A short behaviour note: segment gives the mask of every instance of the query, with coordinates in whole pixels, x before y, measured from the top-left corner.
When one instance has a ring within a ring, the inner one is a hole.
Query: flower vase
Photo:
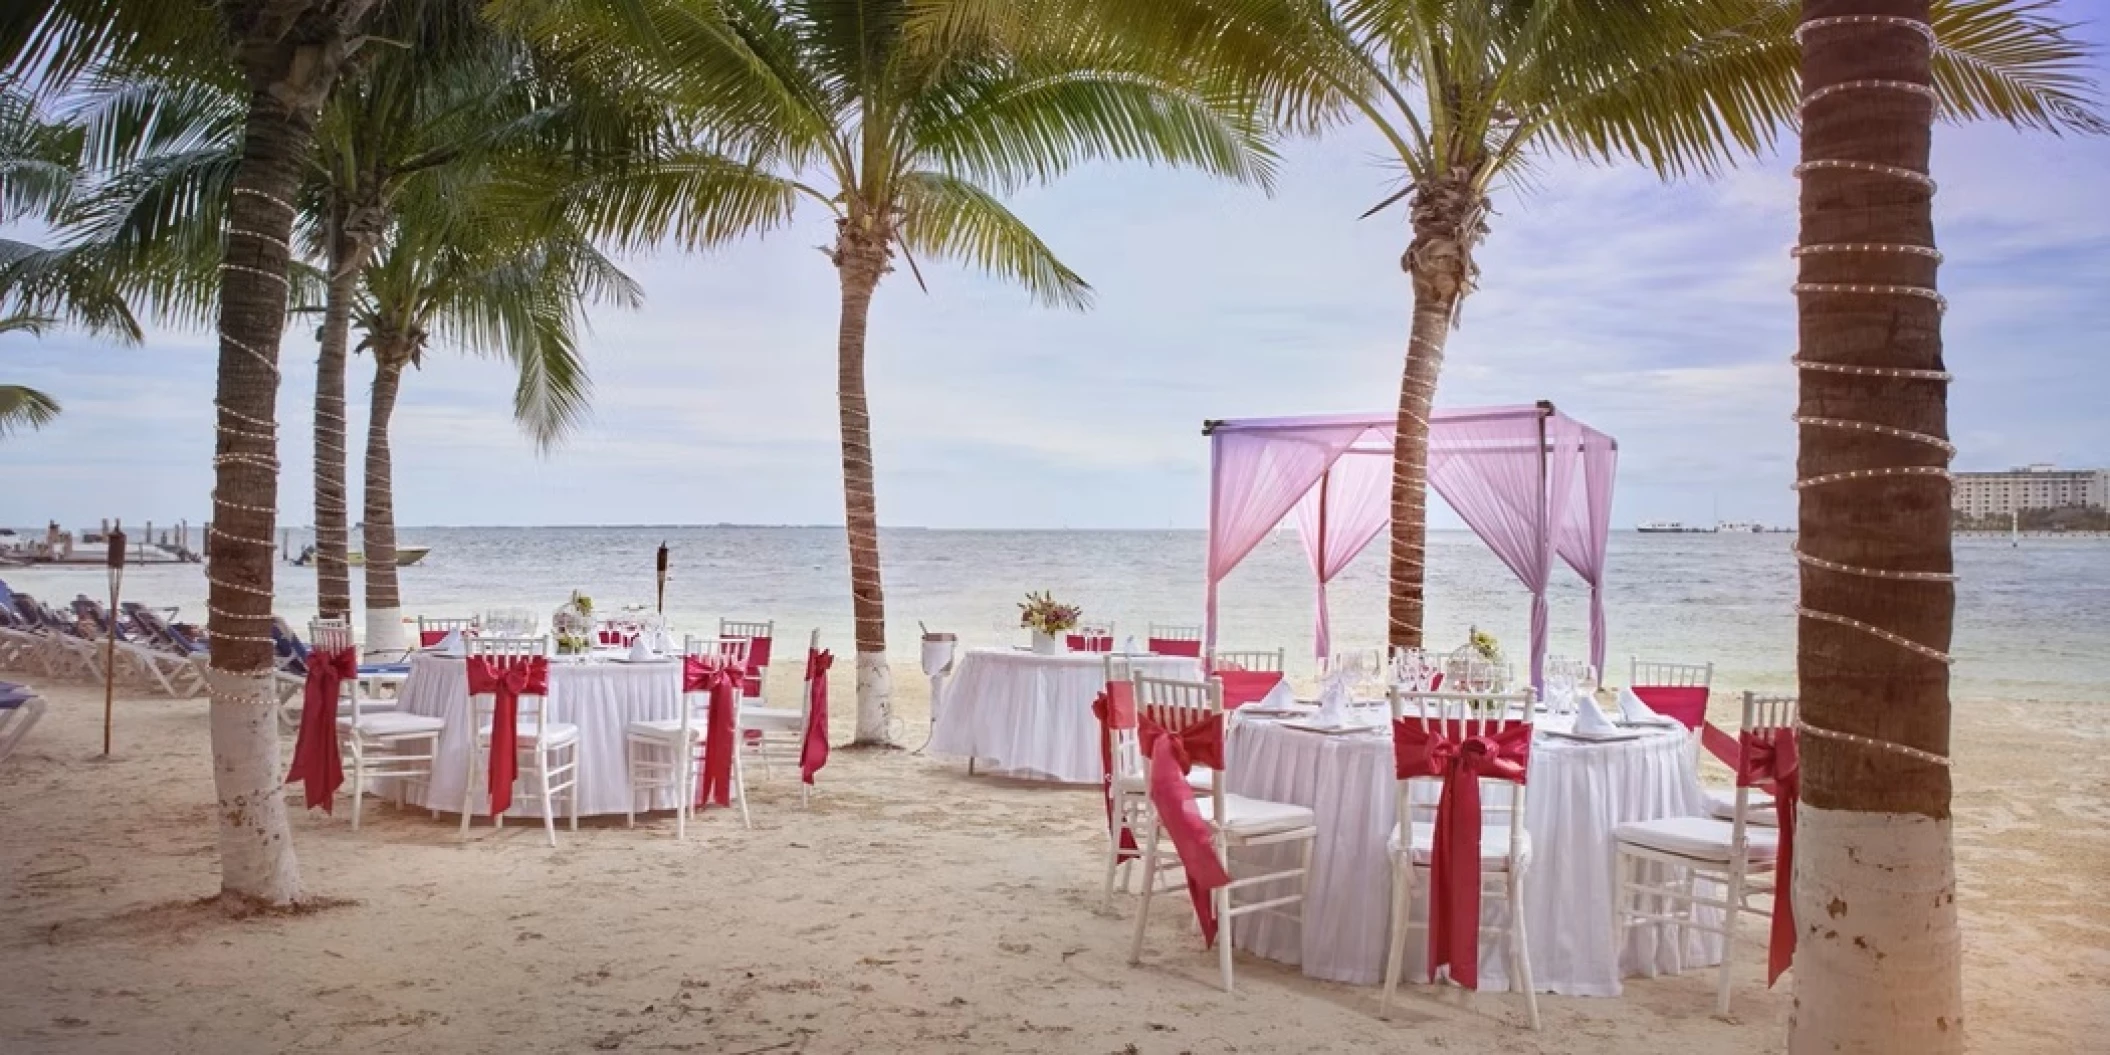
[[[1032,635],[1032,650],[1035,654],[1044,655],[1058,655],[1067,651],[1066,641],[1060,636],[1036,630]]]

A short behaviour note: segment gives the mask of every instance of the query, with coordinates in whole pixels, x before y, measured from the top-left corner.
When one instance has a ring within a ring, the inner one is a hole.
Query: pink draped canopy
[[[1591,586],[1590,661],[1602,671],[1605,647],[1603,583],[1617,445],[1612,437],[1540,404],[1439,410],[1430,419],[1428,483],[1531,591],[1531,677],[1539,685],[1548,635],[1547,585],[1556,555]],[[1218,583],[1287,517],[1294,515],[1314,573],[1317,608],[1315,654],[1330,653],[1326,585],[1389,524],[1391,467],[1397,419],[1389,413],[1211,421],[1204,427],[1213,444],[1205,633],[1207,649],[1216,641]]]

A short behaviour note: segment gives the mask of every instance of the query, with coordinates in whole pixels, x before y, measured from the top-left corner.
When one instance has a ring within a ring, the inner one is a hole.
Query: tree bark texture
[[[891,685],[886,659],[885,612],[878,540],[871,432],[865,380],[865,356],[868,315],[875,288],[889,268],[891,231],[858,209],[838,223],[838,238],[832,257],[838,269],[841,297],[838,344],[838,397],[847,540],[855,627],[857,714],[855,743],[884,744],[891,742]]]
[[[284,803],[271,675],[275,657],[271,636],[278,473],[276,408],[280,343],[286,316],[288,259],[296,190],[319,111],[347,58],[352,37],[369,13],[373,0],[261,3],[254,0],[222,5],[250,95],[241,156],[234,178],[221,275],[213,520],[207,546],[212,699],[209,720],[216,795],[222,898],[232,907],[291,904],[302,893]]]
[[[347,467],[346,372],[352,303],[359,287],[361,270],[379,235],[379,209],[335,205],[330,218],[330,269],[324,318],[320,333],[314,416],[314,496],[316,536],[314,566],[318,589],[318,614],[324,618],[349,619],[353,611],[348,561],[349,535]]]
[[[1939,308],[1931,299],[1868,287],[1935,287],[1937,259],[1867,246],[1934,247],[1930,187],[1891,173],[1822,167],[1829,160],[1865,162],[1926,173],[1934,104],[1911,91],[1862,85],[1825,93],[1829,86],[1868,81],[1931,83],[1929,44],[1909,26],[1856,22],[1812,26],[1804,37],[1803,90],[1808,103],[1803,120],[1800,283],[1863,287],[1860,291],[1802,290],[1799,295],[1799,411],[1800,551],[1809,558],[1865,571],[1803,563],[1797,663],[1801,714],[1806,725],[1946,755],[1949,747],[1949,672],[1946,663],[1864,629],[1821,616],[1849,619],[1946,654],[1955,607],[1951,581],[1888,578],[1868,571],[1946,574],[1952,570],[1948,450],[1908,436],[1828,423],[1862,423],[1945,440],[1947,433],[1946,386],[1938,380],[1821,369],[1944,370]],[[1892,750],[1805,733],[1801,736],[1802,798],[1793,890],[1799,932],[1791,1052],[1962,1051],[1960,953],[1950,832],[1949,769]],[[1806,0],[1805,21],[1862,14],[1927,19],[1929,0]],[[1822,481],[1835,473],[1919,467],[1933,474],[1887,474]],[[1857,248],[1811,252],[1813,245]]]
[[[1390,565],[1387,642],[1395,648],[1419,648],[1424,644],[1426,558],[1426,521],[1429,426],[1444,348],[1462,300],[1471,290],[1478,270],[1472,256],[1486,233],[1487,197],[1471,183],[1469,170],[1461,170],[1449,178],[1417,187],[1408,200],[1414,237],[1400,263],[1411,279],[1414,308],[1399,396],[1391,492]]]
[[[364,481],[363,536],[365,600],[368,614],[367,649],[377,651],[398,651],[404,644],[392,496],[392,458],[389,440],[389,429],[404,367],[412,360],[408,344],[398,340],[384,340],[374,345],[376,367],[370,405]]]

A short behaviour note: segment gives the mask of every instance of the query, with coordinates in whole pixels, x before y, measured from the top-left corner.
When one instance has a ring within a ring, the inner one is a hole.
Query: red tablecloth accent
[[[1217,713],[1178,730],[1167,730],[1146,712],[1137,713],[1139,744],[1149,763],[1149,792],[1161,828],[1169,835],[1182,862],[1189,893],[1207,947],[1215,943],[1218,926],[1212,894],[1231,880],[1215,849],[1208,822],[1202,817],[1195,795],[1186,782],[1186,775],[1196,763],[1220,770],[1223,766],[1223,717]]]
[[[312,651],[308,659],[301,720],[286,782],[302,781],[306,808],[320,807],[333,814],[333,796],[343,782],[341,743],[337,731],[337,711],[343,681],[357,676],[357,654],[349,648],[333,652]]]
[[[493,817],[502,814],[510,807],[518,760],[517,735],[520,695],[547,697],[549,662],[545,656],[519,657],[471,656],[466,664],[470,695],[491,694],[494,698],[493,721],[488,771],[488,789]]]
[[[1399,778],[1439,777],[1443,781],[1433,834],[1430,867],[1428,971],[1432,982],[1438,967],[1448,965],[1451,979],[1468,988],[1477,988],[1481,879],[1480,875],[1482,815],[1479,781],[1483,777],[1523,785],[1528,767],[1532,727],[1521,720],[1486,724],[1482,733],[1454,741],[1444,723],[1424,723],[1419,717],[1396,718],[1393,728],[1396,773]]]

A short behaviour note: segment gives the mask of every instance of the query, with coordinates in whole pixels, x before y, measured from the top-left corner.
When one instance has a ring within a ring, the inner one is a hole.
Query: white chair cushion
[[[1224,830],[1229,834],[1249,837],[1316,827],[1316,816],[1314,811],[1306,807],[1251,798],[1226,793]],[[1213,806],[1205,802],[1199,804],[1204,817],[1209,818]]]
[[[1625,823],[1614,828],[1614,840],[1674,855],[1727,864],[1731,857],[1733,830],[1731,822],[1705,817],[1680,817]],[[1774,859],[1777,853],[1778,829],[1746,825],[1746,839],[1748,858],[1755,861]]]
[[[797,732],[803,727],[803,716],[798,709],[789,709],[753,707],[742,706],[738,711],[740,725],[745,729]]]
[[[1778,818],[1772,796],[1753,788],[1748,794],[1746,816],[1747,825],[1778,827]],[[1704,789],[1710,815],[1720,820],[1733,822],[1735,815],[1735,789]]]
[[[1213,780],[1214,772],[1211,768],[1202,766],[1193,766],[1187,774],[1186,779],[1187,785],[1199,795],[1208,795],[1213,793]]]
[[[445,726],[443,719],[388,710],[373,712],[366,711],[362,704],[362,712],[356,724],[356,729],[361,735],[383,737],[437,733]],[[351,717],[346,713],[337,720],[340,728],[355,728]]]
[[[579,734],[578,728],[575,724],[550,722],[540,730],[549,745],[559,745],[576,740]],[[536,725],[531,721],[523,721],[517,727],[516,737],[522,746],[535,742],[538,732]],[[479,727],[478,734],[480,741],[487,741],[492,734],[493,726],[487,723]]]
[[[671,741],[679,739],[682,726],[680,718],[633,721],[626,726],[626,735],[653,738]],[[689,721],[688,732],[689,738],[701,741],[707,736],[707,718],[703,715],[696,715]]]
[[[1480,854],[1480,870],[1485,871],[1506,871],[1509,865],[1509,850],[1510,830],[1507,824],[1483,825],[1481,831]],[[1413,862],[1418,865],[1428,865],[1433,861],[1434,823],[1423,822],[1413,825]],[[1529,832],[1524,830],[1520,835],[1517,852],[1519,864],[1528,864],[1533,850]],[[1402,853],[1400,830],[1396,826],[1388,839],[1388,851],[1396,857]]]

